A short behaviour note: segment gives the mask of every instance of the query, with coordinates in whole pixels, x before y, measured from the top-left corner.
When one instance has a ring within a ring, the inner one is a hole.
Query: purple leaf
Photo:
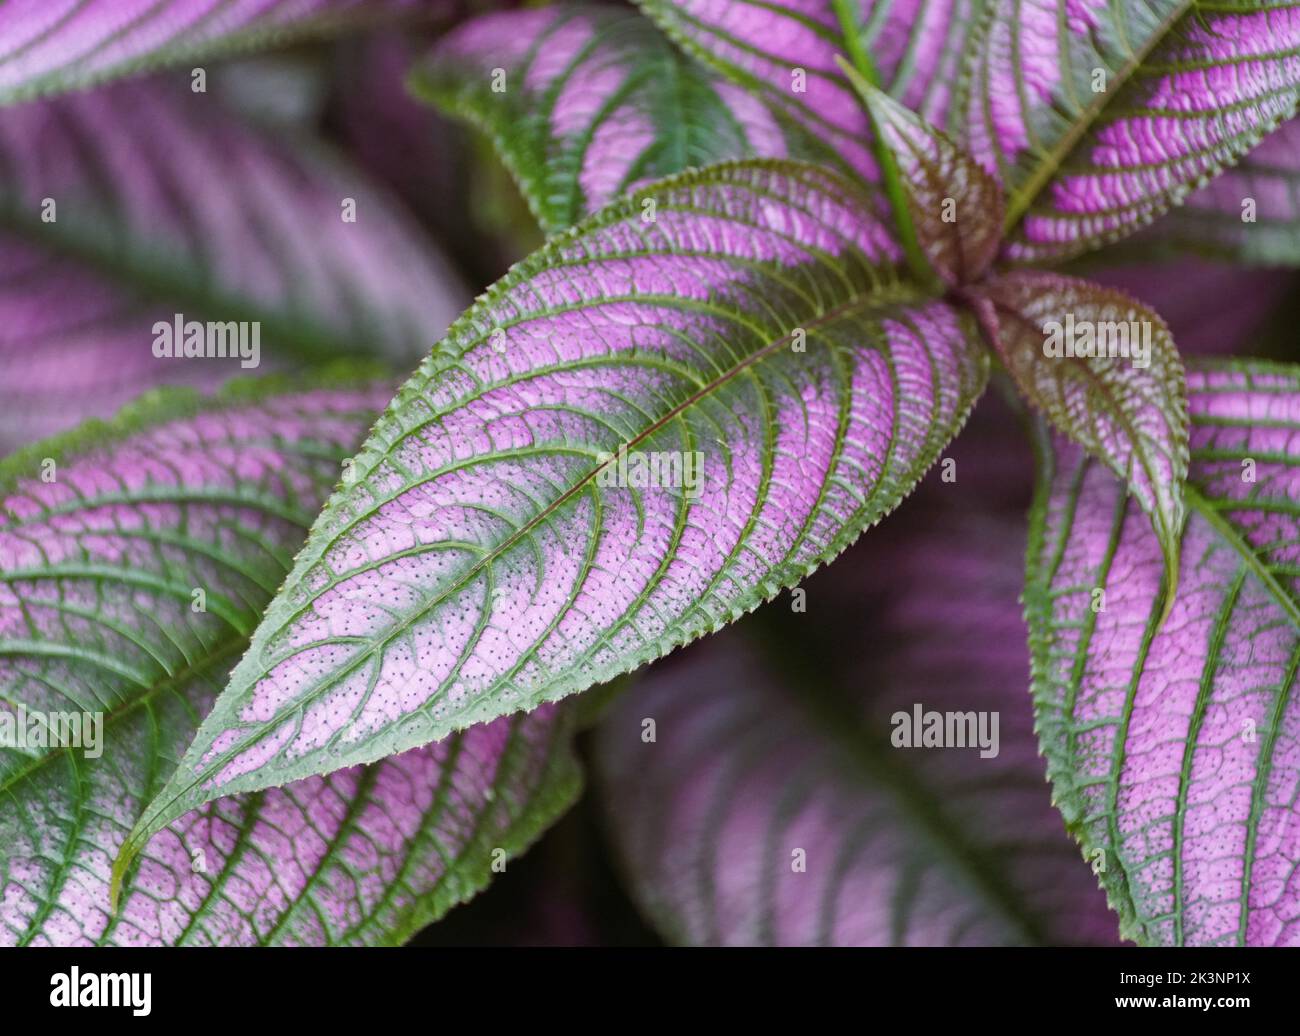
[[[1042,0],[996,0],[972,68],[965,142],[1009,190],[1008,224],[1014,228],[1003,253],[1016,262],[1054,261],[1133,233],[1249,150],[1295,110],[1300,56],[1300,12],[1281,0],[1257,0],[1226,6],[1182,0],[1150,0],[1126,4],[1046,2]]]
[[[1178,254],[1192,251],[1242,263],[1292,267],[1300,264],[1300,120],[1291,119],[1233,167],[1187,197],[1184,203],[1157,221],[1139,240],[1146,249],[1156,248]],[[1224,297],[1236,297],[1225,291]]]
[[[114,77],[184,62],[197,62],[266,45],[280,45],[296,39],[366,27],[405,17],[427,18],[443,5],[424,0],[201,0],[8,0],[0,6],[0,105],[40,95],[83,88]]]
[[[547,8],[493,13],[472,21],[443,38],[411,77],[411,88],[421,97],[475,123],[490,135],[543,227],[550,232],[565,228],[632,188],[691,167],[747,157],[823,157],[836,160],[742,88],[717,77],[680,53],[647,19],[626,10],[558,4]]]
[[[1140,515],[1110,474],[1063,443],[1046,452],[1040,500],[1033,515],[1027,591],[1038,727],[1059,806],[1086,852],[1104,854],[1103,884],[1128,936],[1142,943],[1205,945],[1300,945],[1300,830],[1295,799],[1300,760],[1300,709],[1293,691],[1300,652],[1300,603],[1297,599],[1295,553],[1300,496],[1293,446],[1300,428],[1300,377],[1295,368],[1240,362],[1193,369],[1188,374],[1192,458],[1179,592],[1167,621],[1157,630],[1161,559]]]
[[[1017,600],[1024,522],[961,505],[969,471],[958,461],[956,481],[942,487],[955,506],[941,522],[919,521],[910,506],[806,586],[805,614],[783,601],[729,632],[655,668],[617,702],[598,732],[597,760],[612,833],[637,899],[669,940],[688,944],[895,945],[1114,944],[1115,924],[1087,864],[1070,843],[1045,787],[1026,696],[1028,658]],[[983,757],[981,747],[895,747],[898,713],[912,720],[917,705],[926,713],[969,713],[988,735],[997,716],[997,754]]]
[[[370,761],[613,678],[727,623],[836,555],[907,493],[961,423],[985,380],[986,360],[968,316],[897,279],[898,251],[850,180],[798,163],[756,162],[719,166],[671,179],[617,203],[549,243],[480,298],[399,394],[356,459],[356,481],[330,502],[224,694],[122,856],[159,826],[208,799]]]
[[[980,288],[981,297],[990,304],[998,353],[1023,394],[1059,428],[1127,481],[1131,491],[1150,517],[1165,556],[1170,594],[1177,583],[1178,540],[1185,514],[1182,492],[1187,470],[1187,411],[1182,363],[1169,331],[1158,314],[1120,292],[1056,274],[1024,271],[1003,276]]]
[[[394,33],[374,34],[340,47],[332,75],[348,83],[348,89],[334,92],[335,109],[328,114],[345,151],[364,173],[390,190],[432,235],[471,283],[487,284],[537,245],[524,245],[536,230],[524,227],[523,202],[509,194],[510,211],[506,212],[499,196],[507,193],[503,175],[484,180],[483,172],[489,168],[467,132],[410,95],[405,82],[413,63],[427,50],[427,41]],[[463,199],[463,204],[447,205],[449,197]],[[493,214],[485,226],[485,209]]]
[[[402,222],[400,210],[335,161],[313,148],[286,149],[225,118],[211,101],[154,82],[123,84],[88,94],[0,109],[0,370],[0,451],[68,427],[86,416],[105,416],[153,384],[183,382],[209,386],[246,371],[243,358],[156,357],[154,324],[173,320],[245,323],[250,355],[254,323],[259,337],[258,363],[272,368],[358,352],[378,353],[405,363],[424,353],[466,301],[466,293],[440,257]],[[356,222],[344,222],[344,198],[356,201]]]
[[[753,0],[639,0],[642,9],[689,52],[746,88],[772,108],[795,120],[839,155],[848,166],[870,181],[876,179],[877,169],[871,150],[868,116],[835,59],[857,47],[870,51],[884,91],[931,123],[944,129],[953,110],[952,96],[975,25],[974,0],[941,0],[937,3],[816,0],[781,0],[775,4]],[[848,35],[837,11],[842,8],[849,26]]]
[[[0,944],[149,944],[366,943],[399,941],[489,882],[495,848],[515,855],[572,800],[579,780],[569,748],[570,718],[551,707],[481,727],[430,747],[251,796],[214,801],[157,834],[145,848],[115,915],[109,907],[112,860],[151,795],[180,758],[279,583],[330,485],[391,391],[387,384],[290,392],[258,384],[209,403],[179,391],[135,405],[110,425],[97,424],[21,452],[0,466],[0,733],[0,888]],[[77,715],[81,746],[39,745],[30,733],[51,719]]]

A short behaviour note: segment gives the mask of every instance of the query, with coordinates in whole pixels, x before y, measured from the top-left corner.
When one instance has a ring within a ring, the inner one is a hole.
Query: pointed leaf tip
[[[330,502],[219,701],[150,813],[152,828],[216,796],[268,787],[445,738],[449,733],[580,691],[631,670],[726,624],[835,556],[903,499],[964,420],[987,377],[987,360],[968,313],[916,290],[899,269],[900,250],[858,183],[803,163],[760,161],[718,165],[650,185],[562,233],[491,288],[465,315],[379,419],[355,466],[359,477]]]

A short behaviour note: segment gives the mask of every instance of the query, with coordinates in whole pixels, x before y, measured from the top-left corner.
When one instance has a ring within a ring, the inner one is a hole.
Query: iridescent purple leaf
[[[1033,513],[1027,591],[1038,727],[1058,804],[1085,851],[1107,861],[1100,877],[1127,936],[1143,943],[1201,945],[1300,945],[1300,819],[1297,815],[1297,783],[1300,779],[1300,701],[1294,693],[1300,645],[1296,552],[1300,498],[1295,444],[1300,435],[1300,373],[1296,368],[1240,362],[1194,368],[1188,374],[1192,459],[1179,591],[1168,619],[1158,628],[1162,559],[1139,514],[1112,475],[1067,444],[1045,445],[1041,497]]]
[[[1232,168],[1218,176],[1156,222],[1133,243],[1149,250],[1157,249],[1178,254],[1190,251],[1237,262],[1275,266],[1300,266],[1300,120],[1291,119]],[[1237,309],[1240,303],[1235,303],[1223,309]],[[1231,292],[1223,292],[1223,297],[1236,298]]]
[[[212,101],[160,82],[122,84],[94,92],[0,110],[0,392],[0,452],[71,426],[87,416],[106,416],[148,386],[176,381],[209,386],[241,372],[254,362],[270,368],[355,352],[378,353],[402,364],[424,354],[468,298],[442,259],[408,227],[388,200],[330,157],[310,147],[289,150],[226,118]],[[174,326],[177,313],[186,321],[244,324],[245,357],[160,357],[155,354],[156,322]],[[356,222],[347,222],[348,198],[355,204]]]
[[[980,288],[982,303],[988,303],[998,354],[1023,394],[1059,428],[1127,481],[1139,504],[1150,516],[1165,557],[1170,592],[1177,582],[1178,540],[1184,520],[1183,486],[1187,471],[1187,412],[1182,361],[1161,316],[1123,293],[1074,278],[1036,271],[1024,271],[1003,276]]]
[[[1134,232],[1244,154],[1295,110],[1300,84],[1300,11],[1281,0],[1244,0],[1224,5],[1192,0],[1144,0],[1138,3],[1109,4],[1098,0],[995,0],[973,63],[965,142],[1009,190],[1007,257],[1014,261],[1051,261],[1077,254]]]
[[[208,799],[369,761],[444,737],[455,730],[584,690],[721,627],[830,559],[900,501],[958,428],[984,381],[987,363],[970,316],[898,279],[898,252],[855,183],[811,165],[765,161],[716,166],[662,182],[613,205],[549,243],[481,297],[399,394],[356,459],[356,481],[329,503],[227,688],[173,778],[152,805],[123,858],[154,829]]]
[[[1114,944],[1117,926],[1086,863],[1067,836],[1045,786],[1026,695],[1028,658],[1017,600],[1024,520],[960,505],[970,471],[957,461],[956,482],[942,486],[958,507],[935,523],[909,505],[807,585],[802,613],[784,599],[732,630],[656,667],[619,701],[599,730],[597,758],[610,829],[637,900],[668,939],[687,944],[892,945]],[[959,714],[974,720],[969,747],[907,747],[896,736],[919,708],[927,715]]]
[[[493,13],[469,22],[441,40],[411,75],[410,87],[419,96],[476,124],[490,135],[546,231],[564,229],[637,185],[691,168],[743,157],[824,157],[808,135],[771,112],[762,101],[682,55],[648,20],[632,12],[561,4],[541,9]]]
[[[447,6],[430,0],[189,0],[8,0],[0,5],[0,105],[40,95],[83,88],[115,77],[184,62],[194,63],[266,45],[281,45],[298,39],[389,23],[401,18],[427,19]]]
[[[571,721],[554,707],[510,718],[375,764],[207,805],[157,834],[145,847],[115,915],[109,905],[110,865],[143,807],[177,763],[285,573],[331,483],[392,391],[388,383],[291,391],[269,385],[241,386],[213,404],[179,389],[136,405],[109,425],[97,424],[21,452],[0,466],[0,684],[0,867],[0,944],[145,944],[366,943],[399,941],[488,883],[496,851],[519,852],[576,795],[577,773],[567,744]],[[77,716],[80,744],[44,743],[34,733],[52,721]]]
[[[923,4],[910,0],[777,0],[638,0],[642,9],[689,52],[752,92],[774,110],[784,112],[837,153],[848,166],[870,181],[878,176],[867,115],[853,89],[836,62],[837,55],[852,55],[859,47],[870,54],[884,91],[934,125],[950,129],[949,115],[959,115],[952,102],[965,54],[973,37],[979,0],[945,0]]]

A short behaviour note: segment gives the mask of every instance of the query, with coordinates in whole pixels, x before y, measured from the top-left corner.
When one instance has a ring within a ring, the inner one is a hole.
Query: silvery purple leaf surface
[[[304,945],[622,940],[735,945],[1300,945],[1300,846],[1291,828],[1300,776],[1291,688],[1300,665],[1294,479],[1300,372],[1262,359],[1186,367],[1185,352],[1290,357],[1294,349],[1300,13],[1282,0],[659,0],[499,5],[483,0],[0,0],[0,943],[23,945]],[[580,801],[582,757],[602,771],[597,794]]]
[[[1008,191],[1003,257],[1014,263],[1057,262],[1136,232],[1249,151],[1296,110],[1295,66],[1300,59],[1300,19],[1287,3],[1256,0],[1225,6],[1183,0],[1142,0],[1117,4],[1019,0],[922,4],[850,0],[783,0],[777,4],[720,0],[643,0],[641,8],[689,51],[800,124],[871,182],[879,177],[867,118],[836,59],[843,57],[900,103],[968,148]]]
[[[562,4],[544,8],[493,13],[474,20],[449,33],[416,68],[411,83],[417,94],[477,124],[493,138],[545,229],[561,230],[637,186],[691,167],[746,157],[817,157],[833,160],[833,152],[815,147],[815,140],[739,86],[712,74],[676,49],[645,17],[618,9]]]
[[[1014,512],[994,512],[972,496],[975,457],[954,457],[956,480],[933,487],[947,517],[935,521],[909,501],[892,522],[853,548],[834,568],[804,583],[802,601],[786,595],[735,630],[688,649],[681,659],[654,671],[618,701],[599,729],[598,775],[614,842],[635,897],[671,943],[740,945],[900,945],[1115,944],[1115,919],[1051,803],[1025,699],[1028,656],[1017,601],[1024,531]],[[926,747],[924,730],[938,715],[945,736]],[[948,731],[960,731],[965,748],[946,741]]]
[[[836,56],[863,49],[871,54],[883,90],[940,128],[947,125],[964,58],[975,39],[978,4],[972,0],[945,0],[939,3],[813,0],[771,3],[748,0],[639,0],[642,10],[688,51],[743,86],[777,111],[782,111],[832,148],[852,170],[873,181],[879,173],[870,146],[869,120],[849,82],[836,63]]]
[[[1033,652],[1036,722],[1060,809],[1085,851],[1105,859],[1102,881],[1127,937],[1146,943],[1192,945],[1300,945],[1300,839],[1295,792],[1300,766],[1300,719],[1292,692],[1300,649],[1300,616],[1293,559],[1299,498],[1293,449],[1300,418],[1300,377],[1294,367],[1238,362],[1199,367],[1188,372],[1192,459],[1180,590],[1166,621],[1157,629],[1161,559],[1144,519],[1111,474],[1067,446],[1044,443],[1043,481],[1032,519],[1026,604]]]
[[[41,95],[84,88],[115,77],[187,61],[197,63],[262,46],[407,19],[424,19],[451,6],[436,0],[239,0],[7,0],[0,8],[0,105]]]
[[[518,853],[573,799],[579,779],[569,749],[570,719],[554,707],[510,718],[381,762],[209,804],[158,833],[145,848],[113,911],[109,898],[112,861],[159,781],[173,768],[236,661],[340,468],[392,391],[388,382],[308,389],[251,386],[209,402],[179,390],[136,405],[109,425],[94,425],[19,453],[0,465],[0,734],[0,945],[211,945],[384,943],[400,941],[488,883],[495,851]],[[54,743],[50,732],[76,724],[73,744]]]
[[[1009,226],[1015,228],[1003,252],[1012,261],[1055,261],[1124,237],[1146,224],[1242,156],[1295,111],[1298,98],[1295,71],[1300,58],[1300,14],[1288,3],[1260,0],[1224,5],[1183,0],[1146,0],[1122,4],[995,0],[971,70],[965,142],[1009,190]]]
[[[122,862],[155,829],[210,798],[369,761],[609,680],[727,623],[836,555],[905,496],[961,423],[983,385],[986,368],[972,320],[947,302],[928,299],[899,277],[897,248],[850,181],[810,165],[751,161],[671,178],[560,235],[481,297],[398,395],[356,458],[355,477],[328,505],[226,690],[123,853]]]
[[[1290,119],[1236,165],[1188,196],[1184,203],[1154,224],[1138,243],[1150,249],[1180,254],[1188,251],[1254,265],[1293,267],[1300,263],[1300,120]]]
[[[87,94],[0,109],[0,360],[0,450],[56,432],[88,416],[107,416],[149,385],[181,382],[208,386],[257,368],[284,368],[361,351],[404,365],[425,352],[468,298],[449,266],[391,202],[330,156],[312,147],[287,148],[223,115],[215,102],[169,83],[126,83]],[[157,323],[173,327],[213,323],[223,334],[204,355],[184,356],[175,332],[159,348]]]

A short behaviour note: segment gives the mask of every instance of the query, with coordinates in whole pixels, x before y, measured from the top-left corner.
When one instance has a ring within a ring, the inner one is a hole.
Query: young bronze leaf
[[[891,151],[920,248],[932,268],[951,286],[979,279],[995,257],[1001,240],[1004,205],[1002,187],[969,155],[942,133],[866,81],[850,67],[845,70],[869,109],[878,139]]]
[[[1125,480],[1154,525],[1165,561],[1170,603],[1177,580],[1178,544],[1185,512],[1183,489],[1187,471],[1187,411],[1182,363],[1165,323],[1155,312],[1118,291],[1059,275],[1026,271],[1002,277],[981,289],[982,304],[991,307],[999,355],[1024,395],[1058,427]]]

